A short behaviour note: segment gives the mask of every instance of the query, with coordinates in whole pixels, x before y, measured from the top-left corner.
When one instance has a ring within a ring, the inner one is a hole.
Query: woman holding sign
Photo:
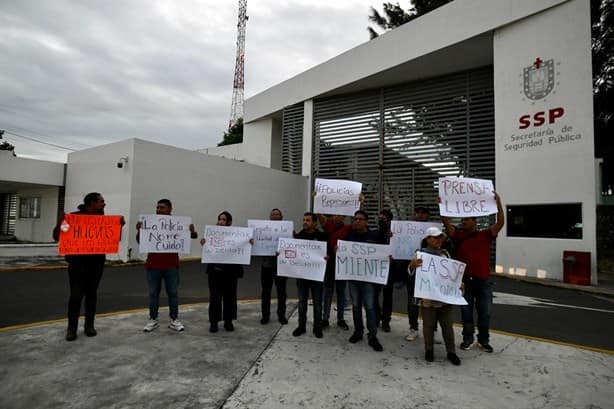
[[[214,333],[219,331],[218,322],[223,319],[224,323],[224,327],[226,331],[234,331],[234,327],[232,321],[237,318],[237,290],[238,278],[243,278],[243,267],[239,264],[218,264],[212,263],[207,266],[206,272],[208,276],[208,283],[210,295],[209,300],[209,310],[210,332]],[[218,216],[216,226],[232,226],[232,216],[228,211],[223,211]],[[200,240],[201,245],[205,245],[205,238]]]
[[[425,348],[425,359],[429,362],[434,362],[434,334],[438,320],[442,329],[442,333],[447,352],[447,359],[454,365],[460,365],[461,362],[455,351],[452,312],[452,305],[437,301],[426,299],[421,299],[420,304],[423,321],[423,332]],[[431,227],[426,230],[426,246],[419,251],[431,254],[441,257],[450,258],[449,252],[441,247],[445,240],[445,236],[439,227]],[[413,275],[418,267],[422,265],[422,260],[414,256],[408,268],[410,275]]]
[[[68,263],[68,270],[70,289],[70,294],[68,304],[68,326],[66,336],[66,341],[74,341],[77,337],[78,321],[82,299],[85,298],[85,316],[84,333],[89,337],[98,335],[94,325],[97,300],[97,289],[101,279],[106,258],[104,253],[100,254],[79,254],[65,255]],[[86,215],[91,216],[104,215],[105,200],[100,193],[94,192],[86,195],[82,203],[78,207],[78,211],[71,213],[77,215]],[[62,216],[62,221],[54,228],[53,237],[55,241],[59,241],[61,233],[68,233],[72,228]],[[123,227],[124,221],[122,216],[117,222]],[[79,235],[75,227],[73,236]]]

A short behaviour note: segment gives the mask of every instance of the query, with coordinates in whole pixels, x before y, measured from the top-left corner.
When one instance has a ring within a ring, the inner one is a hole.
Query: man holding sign
[[[313,333],[318,339],[323,337],[321,322],[322,316],[323,273],[322,275],[322,281],[318,281],[298,278],[296,280],[298,296],[299,301],[298,306],[299,315],[298,320],[298,326],[293,332],[293,336],[299,336],[306,333],[307,313],[307,304],[310,290],[313,303]],[[303,218],[303,228],[295,237],[295,239],[325,241],[326,243],[327,237],[325,233],[317,229],[317,217],[314,213],[306,212]]]
[[[172,205],[170,199],[160,199],[156,206],[156,215],[161,216],[157,218],[153,217],[142,216],[143,221],[136,222],[136,239],[143,249],[152,248],[157,251],[147,251],[146,272],[149,291],[149,321],[142,330],[149,333],[159,327],[158,318],[159,298],[162,281],[164,281],[168,300],[170,320],[169,328],[179,332],[184,330],[184,326],[178,319],[178,307],[179,259],[178,252],[173,251],[180,248],[189,253],[189,240],[187,247],[182,243],[186,241],[185,234],[189,229],[189,238],[196,239],[197,235],[193,223],[186,226],[178,220],[171,219]],[[145,238],[141,241],[141,230],[145,231]],[[145,246],[146,242],[150,246]]]
[[[121,229],[124,224],[123,216],[104,216],[105,201],[100,193],[93,192],[86,195],[83,201],[78,207],[78,211],[64,216],[59,224],[53,229],[53,237],[55,241],[59,241],[59,253],[67,256],[70,290],[70,295],[68,303],[68,326],[65,339],[73,342],[77,337],[78,320],[81,308],[81,302],[85,297],[85,318],[84,331],[87,337],[97,336],[94,324],[97,300],[97,289],[102,276],[106,257],[106,253],[117,253],[121,236]]]
[[[375,294],[377,285],[386,283],[389,270],[389,245],[383,260],[379,257],[368,259],[364,256],[374,255],[378,250],[376,243],[384,243],[385,239],[377,232],[368,229],[368,214],[361,210],[355,212],[352,224],[352,230],[345,238],[349,245],[347,249],[350,254],[346,255],[346,242],[340,241],[336,261],[336,278],[349,280],[350,293],[352,300],[352,307],[354,327],[354,331],[349,340],[350,343],[356,343],[363,339],[364,326],[362,318],[362,312],[363,304],[366,311],[366,317],[368,333],[368,344],[377,352],[384,350],[377,337],[375,302],[376,302]],[[340,249],[343,244],[344,250]]]
[[[446,237],[439,227],[429,227],[426,232],[426,246],[416,253],[409,266],[409,273],[416,276],[416,283],[415,296],[422,299],[420,303],[423,321],[423,330],[425,350],[425,359],[429,362],[434,361],[434,333],[439,321],[447,352],[447,359],[454,365],[460,365],[461,361],[455,352],[455,348],[452,313],[452,304],[465,304],[461,294],[462,277],[465,265],[450,259],[447,251],[441,247]]]
[[[463,326],[463,341],[460,346],[464,351],[470,349],[474,341],[474,326],[473,309],[475,305],[477,316],[477,324],[478,328],[477,345],[485,351],[491,353],[493,349],[489,342],[489,332],[490,312],[492,304],[492,284],[489,280],[490,270],[490,253],[491,245],[504,225],[504,212],[499,195],[492,190],[497,210],[496,223],[485,229],[478,230],[476,217],[463,217],[459,228],[454,227],[446,216],[442,214],[441,218],[448,234],[452,239],[455,250],[455,258],[467,264],[464,277],[465,291],[464,296],[468,305],[460,307]]]

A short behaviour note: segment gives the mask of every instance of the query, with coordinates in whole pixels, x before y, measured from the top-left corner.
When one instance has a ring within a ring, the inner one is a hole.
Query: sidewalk
[[[404,340],[407,323],[404,317],[393,317],[391,333],[378,334],[385,352],[373,352],[365,340],[354,345],[347,342],[351,333],[333,326],[326,330],[322,339],[315,338],[310,332],[298,338],[290,335],[297,323],[296,311],[285,327],[275,323],[260,325],[259,302],[241,302],[235,332],[208,333],[207,305],[182,306],[180,317],[187,329],[182,334],[166,329],[166,310],[161,311],[161,327],[152,333],[141,332],[147,316],[146,310],[97,318],[98,337],[88,338],[80,331],[75,342],[64,342],[65,321],[0,332],[0,407],[5,409],[38,408],[237,408],[406,408],[410,407],[433,408],[607,408],[614,399],[614,355],[584,350],[494,333],[491,339],[496,352],[488,354],[478,350],[457,351],[463,364],[456,368],[446,361],[443,345],[436,345],[436,361],[430,364],[424,360],[422,338],[410,343]],[[455,327],[457,344],[460,338],[459,329]]]

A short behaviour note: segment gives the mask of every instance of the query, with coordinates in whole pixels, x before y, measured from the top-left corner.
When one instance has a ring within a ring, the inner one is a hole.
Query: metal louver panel
[[[289,172],[295,174],[302,174],[303,136],[304,106],[302,102],[298,104],[284,108],[282,116],[282,171]]]
[[[362,93],[331,97],[314,101],[314,142],[313,177],[350,179],[362,182],[364,186],[365,208],[371,215],[383,208],[390,208],[398,220],[412,219],[414,206],[423,205],[436,213],[437,181],[440,176],[462,175],[495,180],[494,123],[494,98],[492,66],[480,69]]]
[[[14,236],[15,232],[15,224],[17,208],[17,198],[16,194],[12,193],[6,193],[4,194],[0,194],[0,235],[7,236]]]

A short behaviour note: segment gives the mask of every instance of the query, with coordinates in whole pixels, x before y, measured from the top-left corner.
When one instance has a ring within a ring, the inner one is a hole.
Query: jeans
[[[347,285],[345,280],[335,280],[335,270],[334,256],[328,259],[334,262],[327,262],[327,269],[325,277],[324,286],[323,303],[322,320],[328,321],[330,317],[330,312],[331,308],[333,291],[335,290],[337,295],[337,321],[341,321],[344,320],[344,310],[346,303],[346,287]]]
[[[103,273],[104,265],[104,258],[102,261],[92,260],[70,262],[68,266],[68,270],[70,289],[70,294],[68,304],[68,328],[77,330],[82,301],[85,297],[85,326],[93,326],[96,312],[97,296],[97,289]]]
[[[367,328],[369,337],[373,337],[377,335],[376,323],[375,300],[375,293],[377,284],[359,281],[349,281],[349,286],[352,303],[352,308],[354,327],[354,332],[362,335],[364,332],[364,327],[362,317],[362,310],[363,304],[366,311]]]
[[[418,300],[414,297],[415,279],[415,274],[412,275],[406,274],[407,278],[407,284],[408,302],[407,306],[409,325],[410,329],[418,330],[418,323],[419,309]]]
[[[147,269],[146,271],[149,290],[149,311],[150,319],[158,319],[159,298],[160,294],[162,281],[164,281],[168,301],[170,318],[174,320],[178,318],[178,290],[179,274],[178,269]]]
[[[262,266],[261,271],[261,286],[262,290],[261,295],[261,306],[262,318],[269,319],[270,315],[271,294],[272,290],[273,282],[275,283],[277,295],[277,312],[278,318],[285,318],[287,294],[286,290],[287,284],[287,278],[283,277],[277,276],[273,268]]]
[[[321,328],[322,306],[322,283],[317,281],[301,279],[296,279],[298,295],[298,300],[299,321],[298,326],[302,328],[306,328],[307,316],[307,304],[310,290],[312,295],[313,305],[313,324],[314,328]]]
[[[463,342],[468,343],[473,343],[474,339],[474,323],[473,312],[474,306],[477,313],[477,325],[478,331],[477,340],[481,345],[489,344],[489,329],[490,315],[492,303],[492,287],[493,283],[487,280],[482,280],[472,277],[468,277],[463,280],[465,286],[464,293],[464,297],[469,305],[461,306],[461,316],[463,327]]]

